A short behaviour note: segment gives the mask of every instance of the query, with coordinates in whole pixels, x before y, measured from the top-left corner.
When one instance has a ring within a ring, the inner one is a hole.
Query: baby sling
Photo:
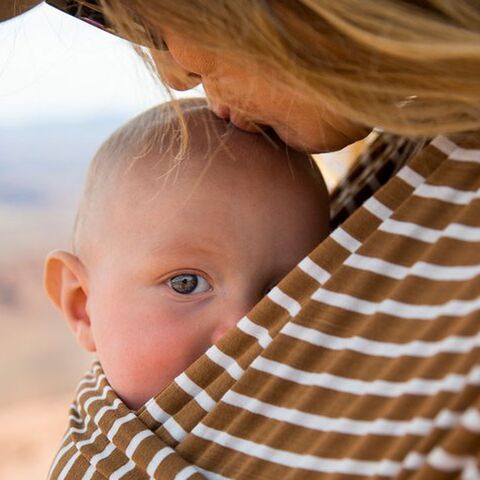
[[[447,137],[440,136],[423,143],[380,134],[332,197],[334,231],[246,316],[226,336],[138,411],[129,411],[108,384],[99,364],[95,363],[80,384],[70,411],[69,428],[50,470],[49,479],[216,479],[411,478],[479,478],[480,430],[480,367],[479,363],[480,289],[480,137],[477,132]]]

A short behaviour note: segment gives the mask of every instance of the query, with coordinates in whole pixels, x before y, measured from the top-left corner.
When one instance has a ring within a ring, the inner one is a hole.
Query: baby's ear
[[[48,254],[45,264],[44,273],[44,283],[47,294],[54,305],[60,309],[76,337],[79,344],[88,351],[94,352],[96,349],[92,333],[91,324],[87,309],[88,291],[87,277],[85,267],[78,257],[68,252],[59,250],[56,250]]]

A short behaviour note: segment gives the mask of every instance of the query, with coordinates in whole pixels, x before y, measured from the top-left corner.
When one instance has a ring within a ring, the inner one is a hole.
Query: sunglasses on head
[[[67,14],[112,34],[130,41],[130,39],[118,33],[104,15],[99,0],[46,0],[47,4]],[[163,39],[151,33],[149,29],[135,16],[134,12],[131,13],[132,22],[138,31],[147,36],[151,44],[158,50],[166,51],[168,48]]]

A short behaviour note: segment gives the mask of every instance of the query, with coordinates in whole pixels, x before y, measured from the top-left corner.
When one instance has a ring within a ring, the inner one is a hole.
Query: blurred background
[[[0,24],[0,359],[0,479],[28,480],[44,478],[66,427],[68,406],[79,378],[92,361],[76,344],[65,323],[47,300],[42,288],[42,266],[46,253],[54,248],[69,248],[71,231],[76,207],[89,159],[107,135],[129,118],[147,108],[168,99],[164,89],[155,82],[127,42],[71,18],[46,5],[41,5],[20,17]],[[361,146],[357,145],[342,152],[318,157],[330,188],[342,177]],[[198,96],[204,94],[200,88],[182,95]]]

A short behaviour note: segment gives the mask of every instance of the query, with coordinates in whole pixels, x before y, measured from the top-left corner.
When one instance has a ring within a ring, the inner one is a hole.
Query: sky
[[[32,125],[61,121],[74,122],[102,116],[134,114],[168,99],[163,88],[154,81],[129,44],[125,41],[66,15],[44,3],[23,15],[0,25],[0,126]],[[189,92],[185,95],[203,95],[201,88]]]

